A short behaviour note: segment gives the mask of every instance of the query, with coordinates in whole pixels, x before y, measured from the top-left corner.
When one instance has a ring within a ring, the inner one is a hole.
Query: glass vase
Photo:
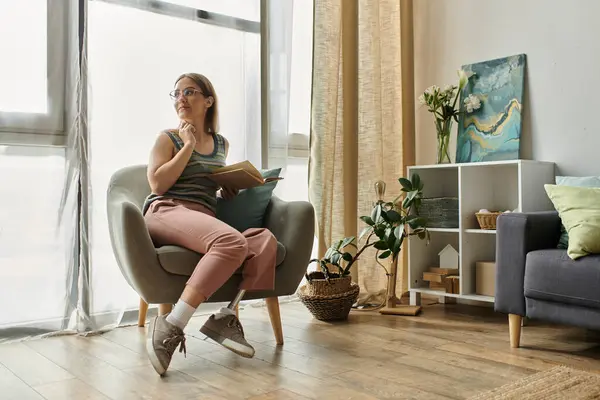
[[[449,152],[449,144],[450,134],[452,126],[452,118],[447,120],[436,120],[437,142],[437,155],[436,160],[437,164],[451,163]]]

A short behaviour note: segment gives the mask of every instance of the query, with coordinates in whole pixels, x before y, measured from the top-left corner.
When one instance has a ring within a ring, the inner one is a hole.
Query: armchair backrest
[[[125,167],[115,172],[112,176],[109,184],[108,195],[109,203],[112,195],[124,195],[127,199],[135,204],[141,210],[146,197],[150,194],[151,190],[147,178],[147,165],[135,165],[131,166]]]

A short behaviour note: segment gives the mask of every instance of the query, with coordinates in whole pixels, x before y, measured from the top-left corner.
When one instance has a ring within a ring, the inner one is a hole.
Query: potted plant
[[[376,258],[381,259],[391,258],[392,262],[396,261],[406,237],[413,236],[429,240],[429,233],[426,228],[426,221],[417,214],[421,202],[424,184],[418,174],[413,174],[410,180],[406,178],[399,178],[402,194],[389,203],[379,199],[375,204],[370,215],[359,217],[365,224],[358,238],[348,237],[338,240],[328,249],[323,258],[309,261],[318,264],[319,270],[306,274],[307,283],[299,290],[299,297],[317,319],[326,320],[345,319],[358,296],[359,289],[357,284],[351,282],[350,272],[352,267],[368,248],[377,249]]]
[[[437,136],[437,152],[436,161],[438,164],[451,162],[448,151],[450,134],[453,120],[458,123],[458,115],[465,112],[471,113],[481,107],[481,99],[471,93],[464,101],[464,111],[460,110],[460,105],[457,109],[457,103],[461,93],[471,76],[463,70],[458,70],[459,86],[447,85],[443,90],[439,87],[435,85],[429,87],[420,95],[418,99],[421,104],[427,106],[429,112],[433,113]]]

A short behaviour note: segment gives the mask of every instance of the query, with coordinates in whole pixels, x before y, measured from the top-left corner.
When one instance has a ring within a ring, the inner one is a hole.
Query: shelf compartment
[[[482,166],[478,168],[461,168],[460,173],[461,186],[460,191],[461,195],[460,200],[460,211],[462,227],[466,229],[480,229],[475,213],[482,209],[486,209],[490,211],[504,211],[509,210],[511,211],[520,209],[519,176],[519,168],[518,164],[508,164],[506,165],[492,165]]]
[[[467,295],[475,295],[476,291],[476,262],[485,261],[495,262],[496,239],[496,235],[488,234],[470,234],[468,235],[463,235],[461,259],[461,293]]]
[[[451,232],[437,232],[431,235],[429,246],[425,240],[421,240],[414,236],[410,237],[409,242],[409,255],[410,277],[409,288],[421,288],[428,287],[428,282],[423,280],[423,272],[427,272],[430,267],[439,267],[439,257],[438,253],[449,244],[453,246],[459,253],[459,266],[460,262],[459,235],[454,231]]]

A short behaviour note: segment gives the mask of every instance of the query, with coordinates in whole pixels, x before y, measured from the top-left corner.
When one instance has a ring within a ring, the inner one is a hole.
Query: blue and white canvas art
[[[464,109],[464,101],[470,95],[477,96],[481,102],[481,108],[470,112],[461,113],[459,117],[456,162],[462,163],[519,159],[520,151],[520,141],[522,125],[522,111],[526,58],[525,53],[508,57],[462,66],[468,75],[472,74],[461,94],[460,102]]]

